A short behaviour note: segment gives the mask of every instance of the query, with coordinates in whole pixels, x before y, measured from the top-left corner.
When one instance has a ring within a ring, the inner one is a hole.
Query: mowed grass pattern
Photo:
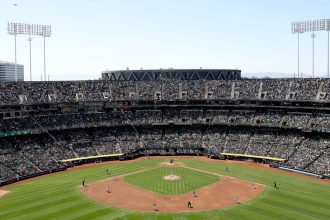
[[[133,172],[156,168],[159,163],[169,159],[153,159],[114,165],[102,165],[91,168],[69,172],[56,173],[55,175],[43,177],[9,187],[11,193],[3,197],[0,197],[0,219],[97,219],[158,220],[184,220],[243,219],[326,219],[330,219],[330,184],[292,175],[274,172],[267,170],[249,166],[227,164],[230,173],[225,172],[225,164],[201,161],[196,159],[176,159],[176,161],[182,162],[187,166],[257,182],[267,185],[266,191],[260,196],[250,202],[229,208],[225,209],[196,213],[180,213],[172,214],[149,212],[134,212],[129,210],[119,209],[103,205],[92,200],[81,194],[79,188],[82,180],[86,178],[87,184],[91,182],[107,178],[106,172],[106,168],[111,168],[111,177]],[[277,190],[272,187],[274,179],[281,188]]]
[[[175,194],[173,195],[182,194],[191,191],[196,190],[202,187],[213,183],[219,181],[219,176],[214,175],[185,168],[179,167],[162,167],[152,170],[143,172],[130,175],[124,177],[124,180],[129,183],[164,195]],[[180,180],[171,181],[165,180],[163,176],[171,175],[172,172],[174,176],[175,175],[180,177]]]

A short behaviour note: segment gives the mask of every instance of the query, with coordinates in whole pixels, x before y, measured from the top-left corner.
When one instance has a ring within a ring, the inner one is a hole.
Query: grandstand
[[[136,158],[143,155],[202,155],[214,158],[248,160],[269,163],[273,166],[316,174],[322,177],[330,176],[330,94],[330,79],[240,79],[240,71],[218,70],[170,70],[109,71],[102,73],[103,80],[93,81],[15,82],[0,82],[0,177],[1,185],[33,176],[65,169],[76,164],[99,161]]]

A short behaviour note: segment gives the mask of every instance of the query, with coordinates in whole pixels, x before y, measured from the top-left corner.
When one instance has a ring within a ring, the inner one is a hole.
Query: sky
[[[266,76],[275,77],[284,76],[293,77],[297,70],[297,36],[292,34],[290,26],[292,21],[313,20],[323,18],[330,18],[330,0],[163,0],[15,0],[0,0],[0,61],[7,61],[14,62],[14,37],[7,34],[7,22],[17,22],[52,25],[52,36],[46,39],[46,57],[47,73],[51,80],[65,80],[96,79],[101,76],[101,71],[108,70],[135,69],[184,68],[220,68],[241,69],[243,76]],[[315,76],[324,76],[327,70],[327,32],[317,32],[315,40]],[[312,41],[310,33],[306,33],[300,36],[300,54],[301,62],[300,69],[305,77],[311,76],[312,68]],[[32,68],[33,80],[40,80],[43,73],[43,37],[34,36],[32,42]],[[28,36],[20,35],[17,39],[17,62],[25,65],[25,80],[29,80],[29,45],[27,40]]]

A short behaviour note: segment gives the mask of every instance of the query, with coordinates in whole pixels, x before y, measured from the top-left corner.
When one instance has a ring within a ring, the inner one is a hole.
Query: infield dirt
[[[202,187],[196,191],[196,195],[195,197],[191,191],[182,195],[162,195],[139,187],[125,182],[124,183],[123,176],[120,176],[110,179],[93,183],[85,187],[81,187],[81,191],[94,200],[110,206],[122,208],[139,211],[153,211],[153,203],[156,202],[156,209],[160,212],[193,212],[225,208],[243,203],[255,198],[264,191],[264,185],[254,183],[226,176],[221,176],[221,180],[208,186]],[[187,204],[189,200],[192,204],[193,208],[188,208]],[[109,186],[111,193],[107,192]]]
[[[0,190],[0,197],[5,195],[10,192],[5,190]]]

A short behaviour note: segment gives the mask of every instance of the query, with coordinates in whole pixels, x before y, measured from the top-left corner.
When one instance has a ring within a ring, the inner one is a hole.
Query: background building
[[[102,71],[102,79],[106,80],[115,81],[146,81],[169,80],[234,80],[241,79],[241,70],[235,69],[176,69],[170,68],[168,69],[141,70],[128,70],[106,71]]]
[[[15,63],[5,62],[0,61],[0,82],[7,81],[15,81]],[[19,64],[16,65],[17,71],[17,80],[20,81],[24,81],[24,65],[20,64]]]

